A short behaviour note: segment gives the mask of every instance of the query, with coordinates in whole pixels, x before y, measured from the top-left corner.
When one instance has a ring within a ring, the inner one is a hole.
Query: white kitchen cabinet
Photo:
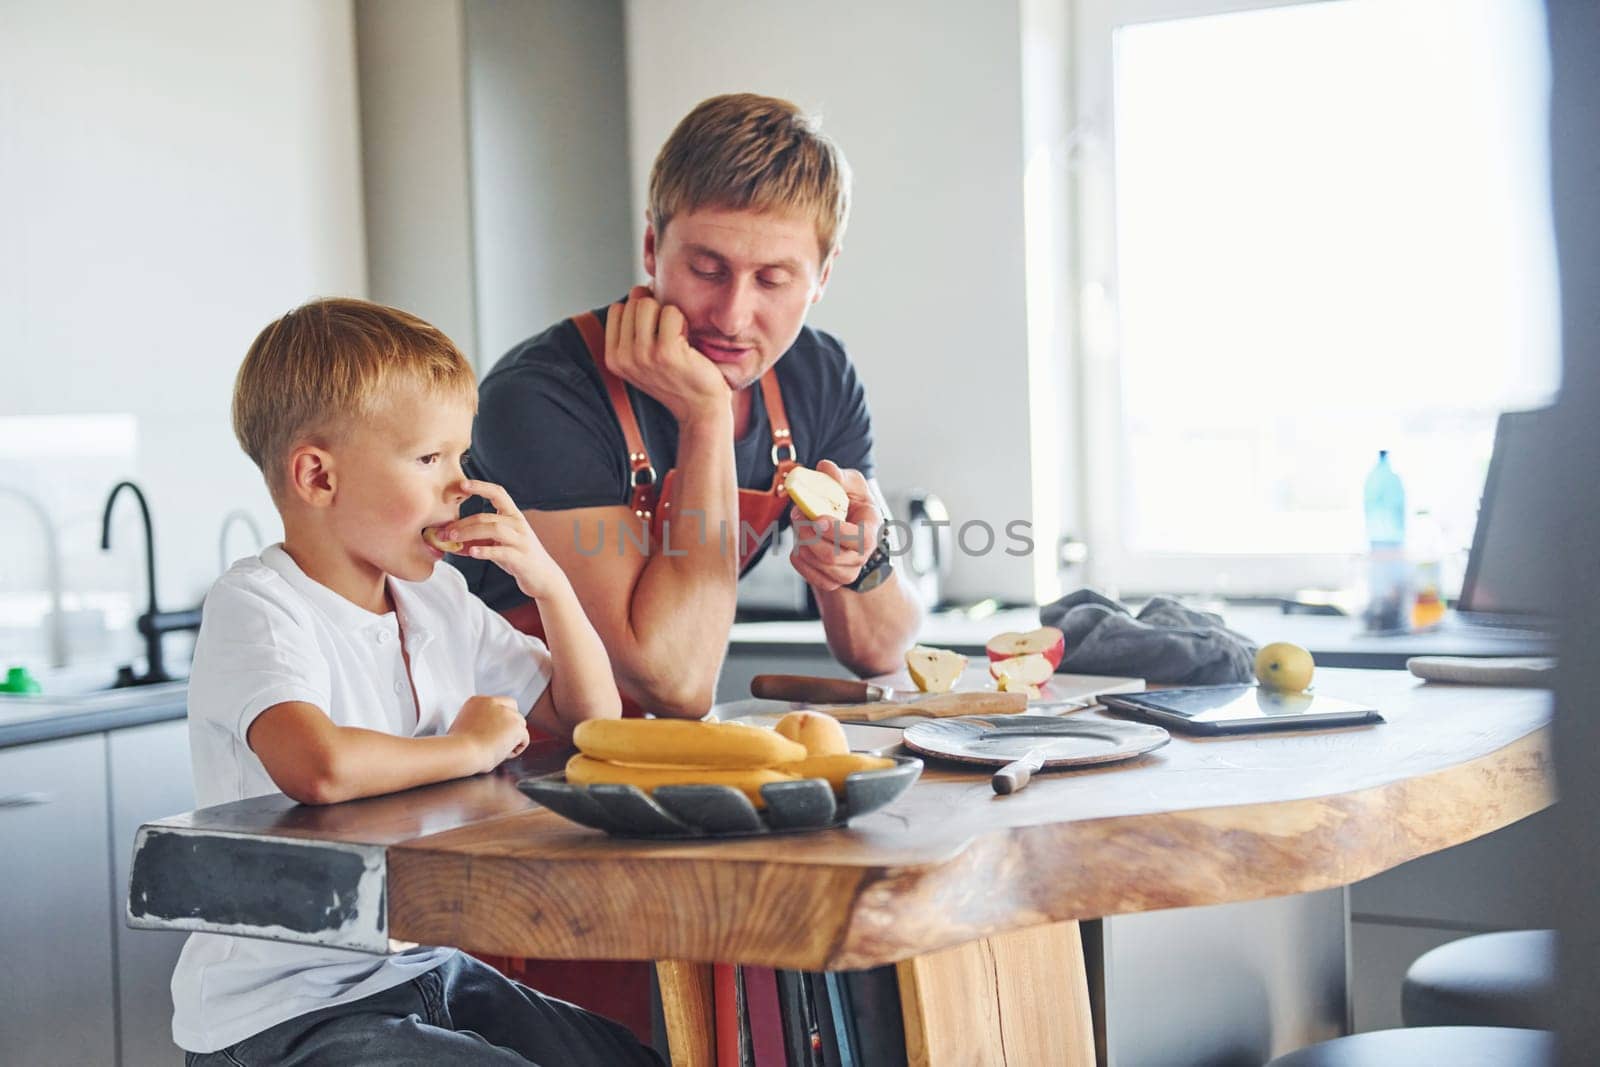
[[[96,734],[0,749],[0,965],[0,1062],[11,1067],[53,1067],[60,1064],[112,1064],[116,1059],[111,920],[112,882],[106,782],[106,734]]]
[[[194,809],[187,722],[178,720],[115,731],[108,735],[111,825],[115,899],[112,920],[116,946],[116,992],[118,1008],[120,1067],[167,1067],[182,1062],[183,1053],[171,1040],[172,1003],[169,983],[186,933],[130,929],[126,924],[128,879],[134,837],[140,824]]]
[[[1403,975],[1418,956],[1443,943],[1487,931],[1552,927],[1555,923],[1555,884],[1526,876],[1557,853],[1555,814],[1547,809],[1486,836],[1410,862],[1350,886],[1352,999],[1354,1031],[1362,1032],[1399,1026]]]

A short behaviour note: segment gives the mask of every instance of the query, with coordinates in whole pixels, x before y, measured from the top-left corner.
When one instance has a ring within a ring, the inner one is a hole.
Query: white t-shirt
[[[479,694],[513,697],[526,715],[548,684],[552,663],[545,644],[517,631],[470,593],[456,568],[440,565],[424,583],[389,580],[397,613],[371,614],[308,577],[278,544],[254,558],[241,560],[217,581],[207,596],[188,689],[188,719],[197,805],[205,807],[280,791],[245,740],[254,717],[280,702],[301,701],[323,709],[334,723],[405,736],[444,734],[467,698]],[[197,932],[186,943],[172,978],[174,1042],[186,1050],[211,1053],[293,1017],[389,989],[444,963],[455,950],[425,947],[387,956]],[[401,632],[411,664],[409,683],[401,650]]]

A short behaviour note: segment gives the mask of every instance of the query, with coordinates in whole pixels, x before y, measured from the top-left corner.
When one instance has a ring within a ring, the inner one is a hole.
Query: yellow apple
[[[787,713],[776,724],[775,729],[778,734],[803,746],[811,757],[849,753],[849,743],[841,725],[835,718],[820,712],[801,710]]]
[[[1314,659],[1306,649],[1289,642],[1275,642],[1261,648],[1254,662],[1255,674],[1263,687],[1283,692],[1301,692],[1311,684],[1314,670]]]

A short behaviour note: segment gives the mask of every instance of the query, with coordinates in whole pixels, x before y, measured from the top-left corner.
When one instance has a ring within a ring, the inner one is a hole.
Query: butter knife
[[[1043,746],[1031,749],[1020,758],[995,771],[991,778],[991,784],[996,794],[1007,795],[1020,791],[1030,783],[1033,774],[1041,770],[1046,758],[1046,750]]]

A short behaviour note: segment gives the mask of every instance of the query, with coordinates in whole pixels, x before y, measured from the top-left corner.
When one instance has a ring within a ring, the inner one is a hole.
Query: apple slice
[[[1003,674],[1008,675],[1013,682],[1019,685],[1036,686],[1044,684],[1053,676],[1054,669],[1050,662],[1044,655],[1035,652],[1003,660],[991,662],[989,668],[991,675],[998,680]]]
[[[920,691],[927,693],[940,693],[949,692],[964,673],[968,661],[965,656],[949,650],[917,645],[911,648],[904,657],[909,674]]]
[[[996,677],[998,692],[1025,692],[1029,700],[1038,699],[1042,694],[1040,688],[1035,685],[1026,684],[1016,679],[1004,669],[1000,669]],[[1003,668],[1004,664],[998,664],[995,666]]]
[[[422,536],[425,542],[437,550],[449,554],[459,554],[465,546],[464,542],[458,541],[446,540],[439,535],[437,527],[427,527],[422,530]]]
[[[1056,627],[1042,626],[1026,633],[1008,632],[997,635],[986,644],[986,654],[991,661],[1001,661],[1028,654],[1039,654],[1048,660],[1052,671],[1059,666],[1065,652],[1065,640],[1063,632]]]
[[[827,475],[813,469],[804,467],[795,467],[789,471],[783,487],[791,499],[808,519],[831,518],[841,521],[847,518],[849,501],[846,491],[840,483]]]

